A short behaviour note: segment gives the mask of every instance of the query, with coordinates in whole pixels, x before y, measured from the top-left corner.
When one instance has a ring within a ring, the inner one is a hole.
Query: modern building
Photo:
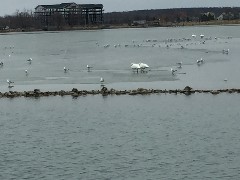
[[[65,3],[50,5],[38,5],[35,9],[35,16],[38,21],[44,26],[58,26],[67,25],[71,26],[80,25],[87,25],[102,24],[103,22],[103,5],[101,4],[77,4],[73,2],[71,3]]]

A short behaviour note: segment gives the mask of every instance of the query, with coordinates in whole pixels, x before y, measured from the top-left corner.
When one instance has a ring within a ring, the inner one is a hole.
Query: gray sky
[[[0,16],[9,15],[11,15],[15,13],[17,9],[21,11],[25,9],[30,10],[34,10],[35,7],[40,4],[55,4],[65,2],[74,2],[80,4],[97,3],[95,4],[100,3],[104,5],[105,12],[122,11],[136,10],[145,9],[158,9],[173,8],[196,7],[221,7],[225,6],[236,7],[240,7],[240,0],[1,0],[0,12]]]

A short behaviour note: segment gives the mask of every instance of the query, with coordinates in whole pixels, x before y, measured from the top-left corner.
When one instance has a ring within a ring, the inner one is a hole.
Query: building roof
[[[63,3],[59,4],[47,5],[39,5],[34,9],[36,9],[41,6],[42,7],[46,9],[60,9],[65,8],[73,4],[74,4],[78,5],[75,3]]]
[[[103,8],[103,5],[101,4],[77,4],[82,8]]]
[[[63,3],[59,4],[47,5],[39,5],[34,9],[36,9],[41,6],[42,7],[46,9],[61,9],[66,8],[71,5],[74,4],[80,6],[82,8],[87,8],[85,9],[94,8],[103,8],[103,5],[101,4],[77,4],[73,2],[71,3]]]

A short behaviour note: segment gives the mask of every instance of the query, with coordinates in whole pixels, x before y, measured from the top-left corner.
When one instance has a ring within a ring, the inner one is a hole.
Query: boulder
[[[78,89],[77,88],[73,88],[72,91],[73,92],[78,93]]]
[[[189,86],[187,86],[182,90],[187,91],[191,91],[193,89]]]

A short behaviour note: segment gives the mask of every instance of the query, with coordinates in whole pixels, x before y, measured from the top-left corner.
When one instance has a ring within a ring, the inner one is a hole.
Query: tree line
[[[240,7],[235,7],[233,8],[229,7],[225,7],[217,8],[219,7],[214,7],[212,8],[187,8],[165,9],[143,10],[130,11],[128,12],[117,12],[105,13],[104,18],[105,25],[106,24],[123,24],[127,23],[129,24],[133,22],[134,21],[142,20],[151,21],[159,21],[163,23],[172,22],[178,22],[193,21],[198,22],[215,20],[219,16],[223,13],[227,15],[231,14],[231,18],[228,18],[228,20],[239,19],[240,11]]]
[[[173,22],[198,21],[207,21],[214,20],[223,13],[227,14],[231,14],[231,19],[239,19],[240,11],[240,7],[226,7],[218,8],[188,8],[166,9],[139,10],[123,12],[116,12],[104,13],[104,25],[111,25],[132,24],[133,21],[145,20],[146,22],[151,21],[158,21],[162,23]],[[17,10],[13,15],[7,15],[3,17],[0,17],[0,30],[14,29],[14,30],[18,29],[22,30],[35,29],[43,29],[43,25],[38,20],[35,16],[33,11],[29,10],[25,10],[21,11]],[[57,17],[53,17],[53,21],[57,21],[54,24],[60,28],[66,26],[71,26],[71,24],[66,24],[63,18],[61,18],[59,14]]]

